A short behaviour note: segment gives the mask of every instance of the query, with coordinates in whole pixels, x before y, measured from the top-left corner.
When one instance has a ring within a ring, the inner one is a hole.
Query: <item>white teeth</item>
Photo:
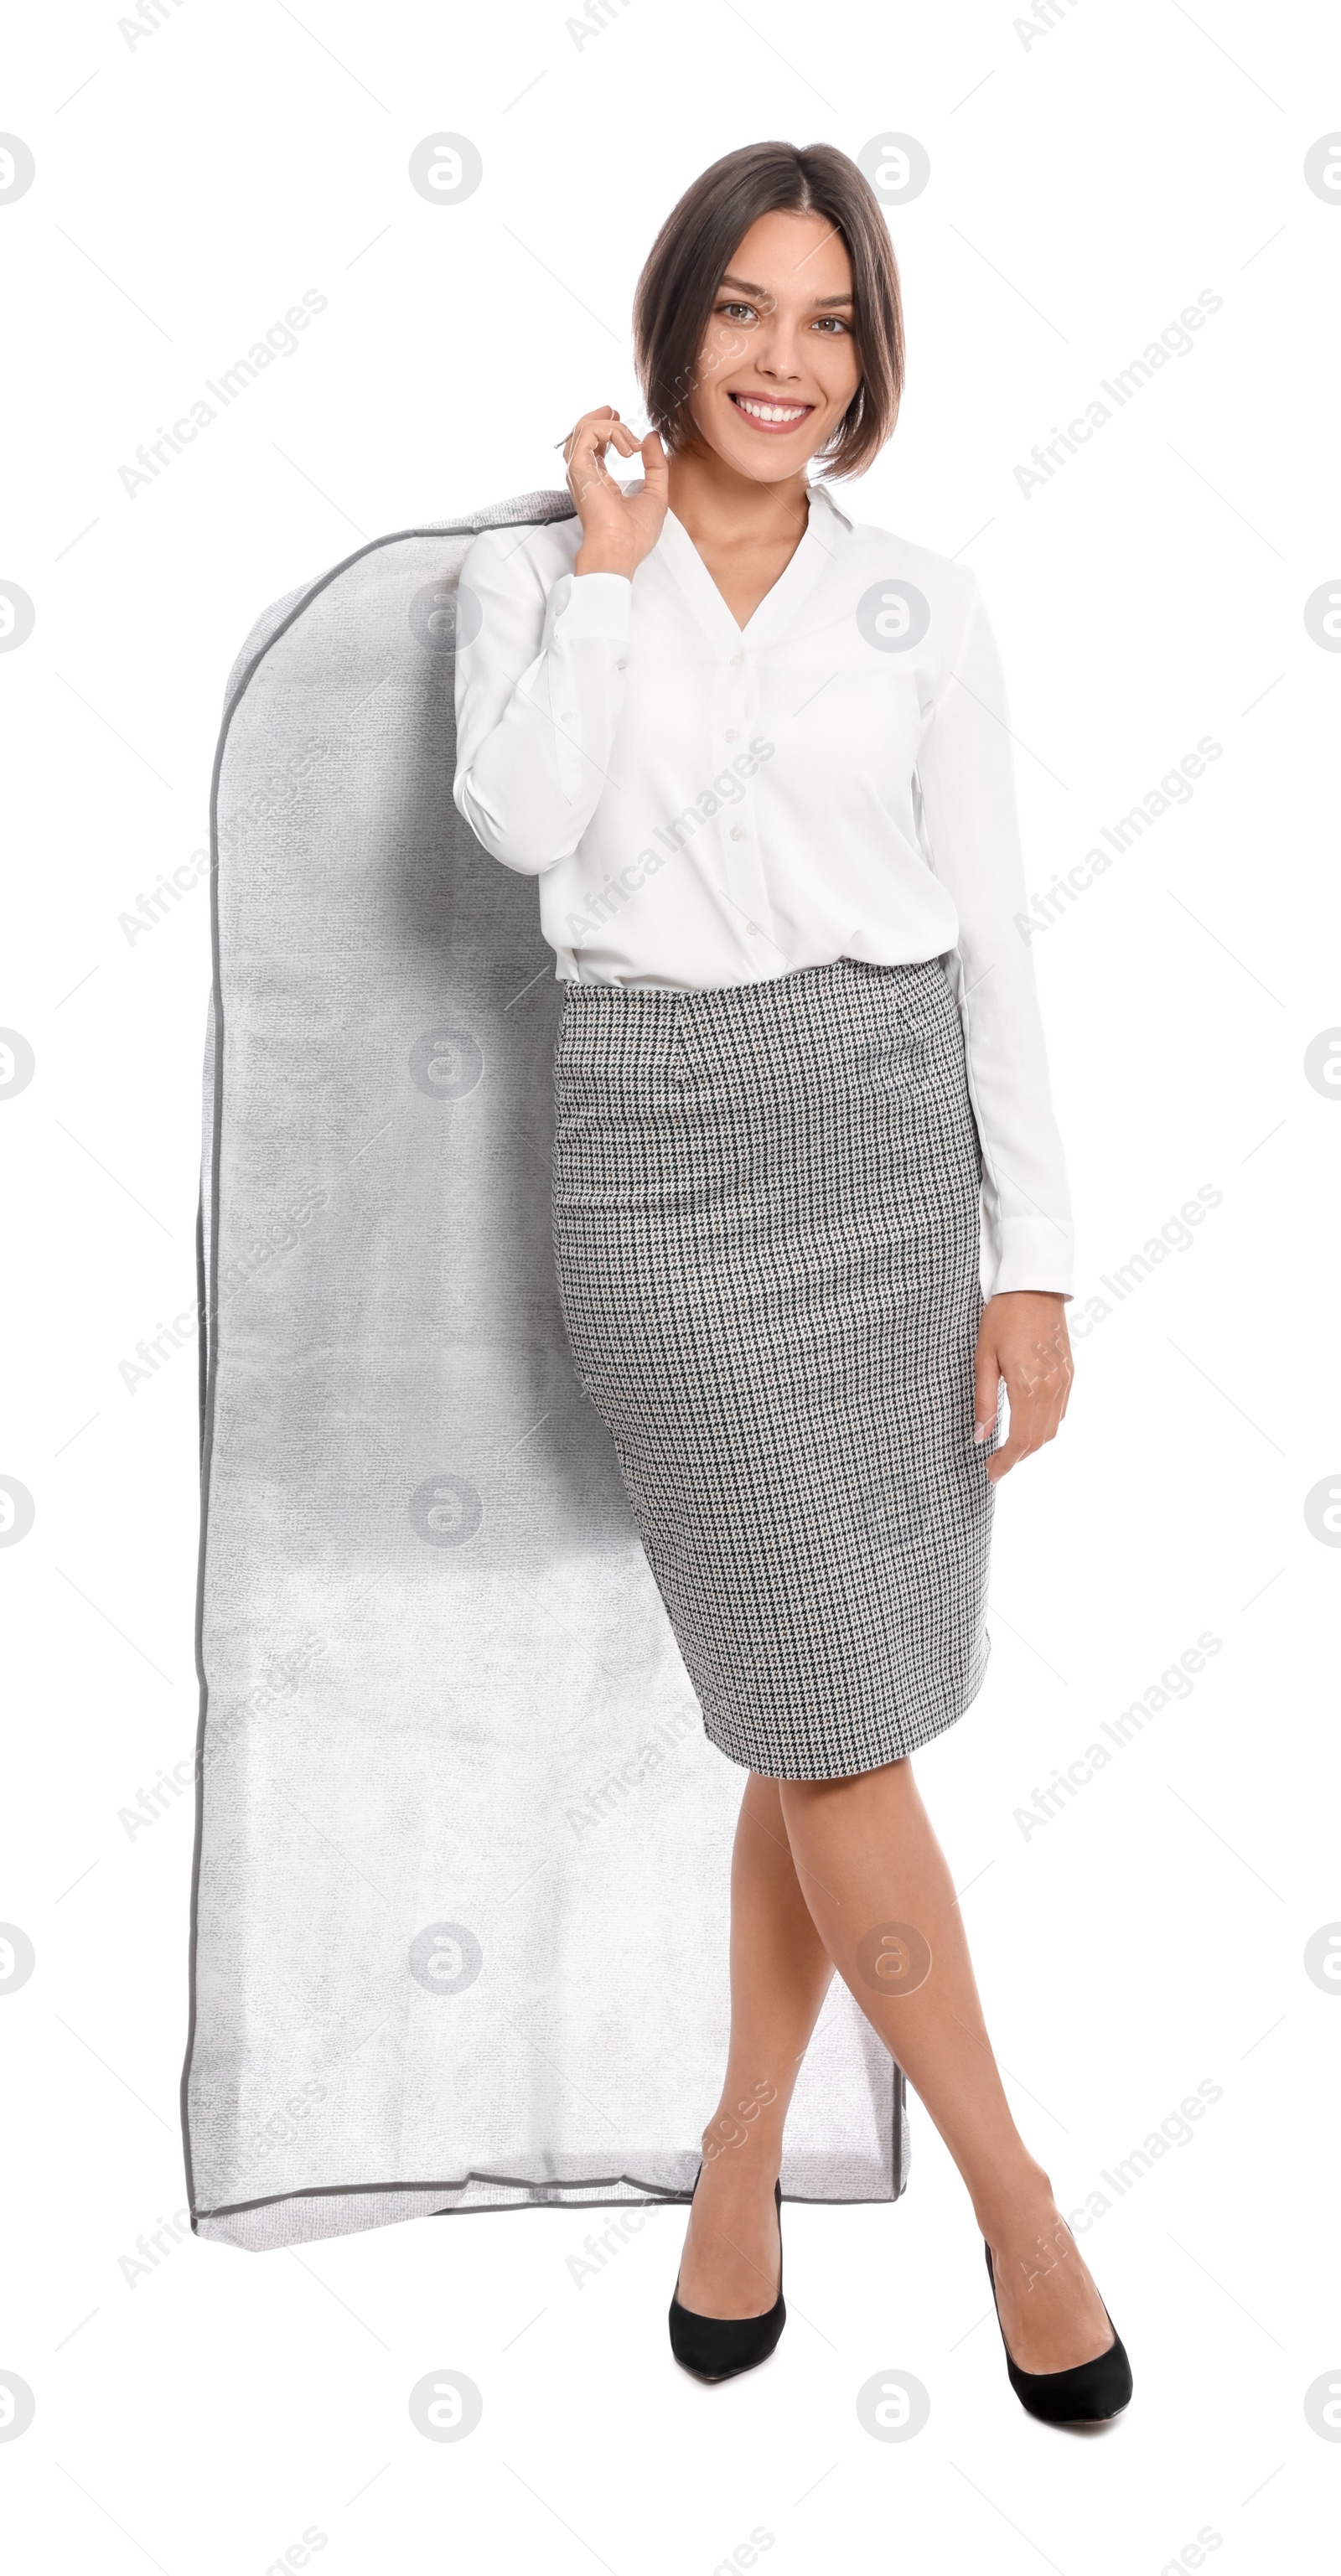
[[[756,401],[745,397],[735,396],[736,405],[752,416],[764,421],[774,423],[793,422],[805,416],[808,406],[785,406]]]

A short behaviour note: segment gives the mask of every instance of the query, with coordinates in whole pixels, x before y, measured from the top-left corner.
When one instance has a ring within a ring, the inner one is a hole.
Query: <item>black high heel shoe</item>
[[[1107,2421],[1122,2411],[1130,2401],[1134,2384],[1127,2352],[1114,2326],[1112,2344],[1101,2354],[1075,2366],[1053,2373],[1035,2374],[1022,2370],[1012,2358],[1001,2323],[991,2248],[985,2242],[985,2253],[1010,2382],[1024,2409],[1040,2421],[1061,2425]]]
[[[737,2319],[704,2317],[683,2307],[678,2298],[678,2278],[668,2313],[672,2353],[681,2366],[707,2381],[719,2381],[752,2369],[772,2355],[787,2319],[782,2288],[781,2180],[774,2184],[779,2233],[779,2283],[776,2303],[764,2314]],[[694,2183],[695,2194],[702,2171],[701,2161]]]

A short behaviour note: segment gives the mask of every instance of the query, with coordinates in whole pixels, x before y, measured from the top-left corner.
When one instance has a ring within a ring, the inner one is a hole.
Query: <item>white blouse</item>
[[[983,1292],[1072,1289],[1072,1224],[1028,941],[1007,712],[1000,663],[971,572],[877,527],[855,524],[816,482],[804,537],[784,572],[742,629],[675,513],[633,575],[573,574],[580,521],[482,532],[464,559],[457,624],[455,802],[486,850],[514,870],[540,878],[540,920],[562,979],[691,990],[762,979],[847,956],[890,965],[942,957],[963,1024],[968,1080],[983,1154]]]

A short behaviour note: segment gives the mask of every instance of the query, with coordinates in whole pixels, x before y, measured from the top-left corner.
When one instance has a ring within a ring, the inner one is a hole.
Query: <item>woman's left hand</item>
[[[1005,1380],[1009,1409],[1009,1435],[1003,1444],[987,1459],[988,1481],[998,1483],[1018,1461],[1053,1439],[1066,1411],[1074,1371],[1062,1295],[1047,1292],[1013,1291],[990,1298],[980,1321],[975,1362],[975,1444],[990,1440],[995,1425],[1001,1379]]]

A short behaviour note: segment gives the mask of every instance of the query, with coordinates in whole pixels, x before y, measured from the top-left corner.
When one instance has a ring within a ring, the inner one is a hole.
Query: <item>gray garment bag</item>
[[[578,1385],[556,1297],[550,1219],[551,1059],[562,999],[531,883],[486,855],[454,807],[453,661],[459,569],[475,532],[571,516],[567,493],[541,491],[455,522],[380,538],[277,604],[254,627],[230,678],[213,784],[213,987],[206,1055],[201,1227],[202,1524],[197,1622],[201,1690],[188,2049],[181,2094],[190,2203],[196,2232],[257,2251],[450,2210],[641,2204],[688,2195],[726,2060],[729,1857],[744,1775],[710,1746],[602,1424]],[[788,2196],[824,2201],[889,2200],[903,2189],[907,2142],[902,2078],[836,1979],[794,2097],[781,2182]]]

